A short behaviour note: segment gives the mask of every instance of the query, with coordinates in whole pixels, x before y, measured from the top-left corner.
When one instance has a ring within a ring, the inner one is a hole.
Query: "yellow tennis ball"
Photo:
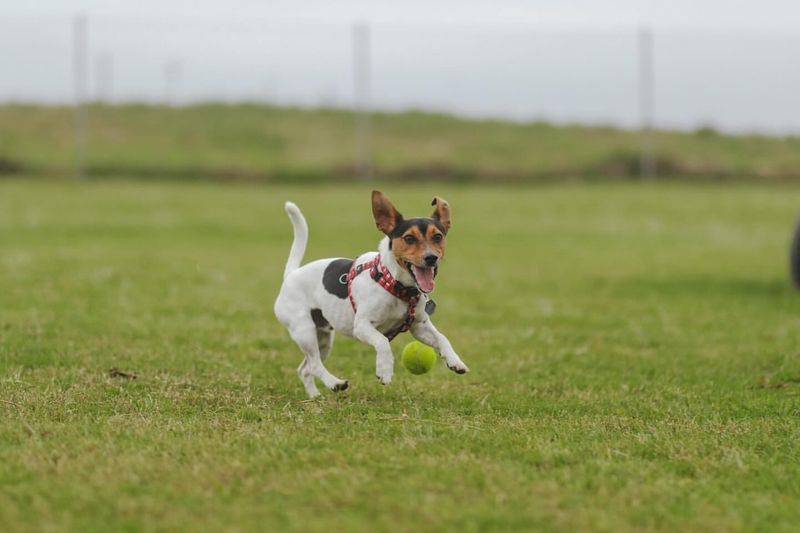
[[[437,358],[437,353],[433,348],[418,341],[412,341],[405,346],[402,352],[401,360],[406,369],[412,374],[419,375],[426,373],[431,370],[435,363]]]

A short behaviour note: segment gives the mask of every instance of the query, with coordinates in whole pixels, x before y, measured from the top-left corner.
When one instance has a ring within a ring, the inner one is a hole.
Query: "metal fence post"
[[[642,178],[651,179],[656,177],[657,167],[655,152],[655,142],[653,129],[654,125],[654,58],[653,33],[650,28],[641,28],[638,33],[639,77],[640,137],[640,173]]]
[[[182,86],[183,72],[183,63],[179,60],[170,60],[165,63],[163,74],[164,74],[164,103],[168,106],[176,106],[180,104],[181,100],[180,94]]]
[[[355,130],[355,156],[356,170],[359,177],[365,180],[371,180],[373,172],[372,166],[370,100],[370,29],[366,23],[356,23],[353,27],[353,55]]]
[[[113,66],[113,54],[109,51],[98,53],[95,57],[95,76],[94,99],[96,102],[110,104],[113,99],[113,79],[114,75]]]
[[[74,133],[75,169],[76,175],[80,178],[86,177],[87,115],[85,106],[87,87],[87,57],[88,27],[87,18],[84,13],[78,13],[73,20],[73,60],[74,94]]]

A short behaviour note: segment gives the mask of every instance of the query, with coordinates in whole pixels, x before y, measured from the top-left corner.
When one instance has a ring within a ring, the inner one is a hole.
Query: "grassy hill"
[[[354,117],[347,110],[282,108],[251,104],[232,105],[210,104],[178,108],[144,105],[90,106],[87,163],[91,175],[166,176],[185,178],[219,178],[266,181],[318,180],[325,178],[351,179],[354,175]],[[385,179],[441,179],[457,181],[531,181],[567,177],[626,177],[638,175],[639,134],[609,127],[557,126],[544,123],[516,123],[494,120],[468,120],[440,114],[408,112],[399,114],[377,113],[373,119],[374,138],[373,147],[376,176]],[[800,137],[783,138],[722,135],[708,128],[693,133],[659,132],[656,137],[660,174],[668,176],[773,180],[800,179]],[[0,173],[63,174],[74,167],[73,116],[72,108],[23,105],[4,105],[0,107]]]

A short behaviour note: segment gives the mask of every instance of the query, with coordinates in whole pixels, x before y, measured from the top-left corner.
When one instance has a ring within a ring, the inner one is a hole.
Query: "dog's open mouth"
[[[408,268],[415,280],[417,285],[422,292],[429,293],[433,291],[435,283],[434,281],[435,273],[435,268],[427,268],[419,267],[408,262],[406,262]]]

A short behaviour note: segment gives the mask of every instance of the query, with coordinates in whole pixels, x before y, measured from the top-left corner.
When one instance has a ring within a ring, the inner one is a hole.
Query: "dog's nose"
[[[424,262],[427,267],[431,267],[435,266],[438,260],[438,256],[434,254],[426,254],[423,258]]]

